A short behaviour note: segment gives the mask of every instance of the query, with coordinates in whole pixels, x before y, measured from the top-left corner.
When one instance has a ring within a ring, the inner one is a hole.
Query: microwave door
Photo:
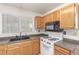
[[[56,31],[59,30],[59,26],[57,25],[55,25],[55,29]]]
[[[54,30],[54,26],[52,25],[50,25],[46,27],[46,30],[50,31]]]
[[[60,22],[58,21],[54,21],[56,22],[48,23],[46,25],[46,31],[59,31],[60,25],[59,26]]]
[[[51,30],[54,30],[54,26],[51,25]]]

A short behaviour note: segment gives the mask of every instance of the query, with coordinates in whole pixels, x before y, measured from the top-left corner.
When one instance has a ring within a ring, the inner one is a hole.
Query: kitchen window
[[[34,30],[34,26],[33,19],[32,17],[17,17],[12,15],[2,14],[2,34],[13,33],[24,32],[22,33],[32,32]]]

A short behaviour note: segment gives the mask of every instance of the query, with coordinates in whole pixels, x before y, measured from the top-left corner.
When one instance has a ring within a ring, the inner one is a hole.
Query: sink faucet
[[[23,32],[19,32],[19,34],[16,34],[16,37],[20,37],[21,39],[22,33]]]
[[[20,34],[20,38],[22,34],[22,33],[21,31]]]

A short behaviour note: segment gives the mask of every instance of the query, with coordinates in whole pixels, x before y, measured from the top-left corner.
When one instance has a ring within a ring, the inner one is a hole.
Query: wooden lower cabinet
[[[59,46],[55,45],[54,46],[54,55],[71,55],[71,51],[63,48]]]
[[[32,40],[25,40],[27,41],[23,41],[18,43],[19,42],[12,44],[8,45],[7,51],[7,55],[32,55]]]
[[[33,43],[32,50],[33,48],[32,52],[33,50],[33,55],[37,55],[40,54],[40,38],[39,37],[35,37],[31,39],[33,39]]]
[[[29,40],[21,43],[21,48],[20,46],[21,50],[21,54],[24,55],[32,55],[32,40]]]
[[[19,43],[15,43],[13,44],[9,44],[7,48],[7,55],[20,55],[21,54],[20,45]]]
[[[0,55],[6,55],[6,50],[7,46],[5,45],[0,45]]]
[[[0,55],[38,55],[40,52],[40,40],[39,42],[40,38],[38,37],[34,37],[31,39],[29,39],[17,42],[12,43],[5,45],[0,45]]]

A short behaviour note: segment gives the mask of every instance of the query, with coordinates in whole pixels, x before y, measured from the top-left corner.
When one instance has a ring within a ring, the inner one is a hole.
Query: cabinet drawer
[[[55,53],[53,54],[58,55],[65,55],[55,50]]]
[[[69,51],[65,49],[55,45],[55,50],[56,50],[64,54],[70,54],[70,51]]]
[[[55,49],[55,50],[54,54],[57,55],[71,55],[68,53],[64,53],[66,52],[59,51]]]

